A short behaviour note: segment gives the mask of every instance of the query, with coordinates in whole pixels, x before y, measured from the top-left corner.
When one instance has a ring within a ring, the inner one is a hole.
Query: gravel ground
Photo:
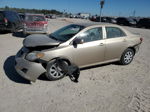
[[[15,71],[13,65],[15,53],[22,47],[22,42],[24,38],[20,33],[14,34],[8,33],[0,34],[0,71],[0,112],[150,112],[150,50],[150,30],[146,29],[142,29],[125,27],[125,28],[134,33],[140,33],[144,39],[144,41],[140,49],[139,53],[135,56],[134,60],[131,64],[127,66],[123,66],[115,64],[111,64],[100,66],[94,68],[82,70],[81,75],[79,80],[80,82],[76,84],[76,83],[71,82],[69,78],[67,77],[61,80],[53,82],[42,79],[37,80],[36,83],[31,83],[20,77]],[[81,22],[84,20],[76,20],[68,19],[70,20],[62,19],[55,19],[49,21],[49,32],[52,32],[57,29],[63,26],[73,22]]]

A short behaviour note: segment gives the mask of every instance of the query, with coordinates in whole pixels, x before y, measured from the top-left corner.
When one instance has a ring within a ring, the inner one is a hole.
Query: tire
[[[23,37],[27,37],[27,32],[26,34],[23,30],[22,35],[23,33]]]
[[[46,77],[49,79],[47,80],[54,81],[59,80],[65,77],[66,74],[64,73],[63,72],[58,66],[56,62],[56,60],[52,60],[54,61],[50,61],[47,66],[46,68],[47,72],[46,73]]]
[[[15,25],[16,24],[12,24],[12,27],[11,32],[14,33],[17,31]]]
[[[130,64],[133,60],[135,53],[132,49],[129,48],[125,50],[121,57],[120,62],[121,65],[126,65]]]

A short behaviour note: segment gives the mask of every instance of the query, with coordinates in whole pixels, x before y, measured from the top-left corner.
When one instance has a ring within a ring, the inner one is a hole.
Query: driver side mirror
[[[84,40],[79,38],[78,38],[73,41],[73,45],[82,44],[84,43]]]

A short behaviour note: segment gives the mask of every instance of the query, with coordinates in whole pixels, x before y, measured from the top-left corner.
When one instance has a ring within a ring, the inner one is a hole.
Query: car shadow
[[[7,77],[12,81],[13,81],[17,83],[26,84],[31,84],[31,82],[21,77],[16,71],[14,67],[15,57],[16,56],[12,56],[8,57],[4,63],[3,68]]]
[[[101,64],[87,67],[81,68],[80,71],[90,70],[91,69],[98,68],[111,65],[120,65],[119,62],[110,62],[112,63]],[[45,73],[44,73],[38,77],[38,80],[46,81],[50,81],[49,78],[48,80],[45,74]],[[71,76],[70,78],[67,74],[66,77],[69,77],[72,82],[73,82],[71,78]],[[56,81],[57,81],[57,80],[56,79]]]
[[[97,68],[111,65],[120,65],[119,62],[110,62],[112,63],[101,64],[87,67],[81,68],[80,71],[84,71],[85,70]]]
[[[12,33],[13,38],[14,37],[23,38],[27,37],[23,34],[22,30],[21,32],[16,32]]]
[[[51,81],[49,80],[48,79],[45,74],[44,72],[43,74],[38,77],[38,80],[47,81]]]
[[[10,31],[0,31],[0,35],[11,33]]]

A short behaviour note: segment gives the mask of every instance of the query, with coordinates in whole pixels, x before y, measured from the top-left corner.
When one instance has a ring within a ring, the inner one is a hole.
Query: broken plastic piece
[[[74,65],[73,64],[69,65],[63,60],[61,59],[57,59],[57,64],[62,71],[67,75],[69,76],[72,81],[77,83],[80,75],[80,70],[78,66]]]

